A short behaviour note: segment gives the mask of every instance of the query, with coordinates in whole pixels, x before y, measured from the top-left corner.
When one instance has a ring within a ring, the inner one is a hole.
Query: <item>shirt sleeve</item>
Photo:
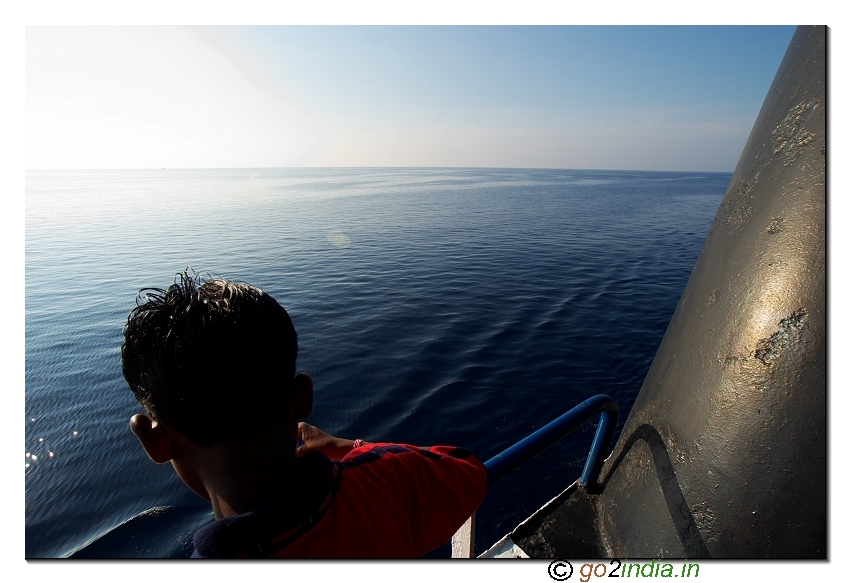
[[[416,551],[420,556],[448,541],[451,537],[483,502],[487,492],[487,475],[483,464],[466,449],[450,446],[417,447],[405,444],[374,443],[354,449],[343,458],[342,462],[354,463],[371,459],[375,462],[369,464],[375,472],[387,473],[387,479],[396,484],[401,492],[396,492],[408,506],[414,544]]]

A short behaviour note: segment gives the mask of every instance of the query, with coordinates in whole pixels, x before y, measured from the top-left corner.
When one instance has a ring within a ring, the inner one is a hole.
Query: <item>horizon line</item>
[[[549,170],[576,171],[639,172],[692,173],[732,174],[735,170],[670,170],[648,169],[610,168],[573,168],[563,167],[511,166],[198,166],[196,167],[141,167],[119,168],[64,168],[60,167],[46,168],[24,168],[24,172],[37,171],[144,171],[167,170],[260,170],[301,169],[343,169],[348,170],[361,169],[366,170],[371,169],[380,170],[393,169],[438,170],[450,169],[455,170]]]

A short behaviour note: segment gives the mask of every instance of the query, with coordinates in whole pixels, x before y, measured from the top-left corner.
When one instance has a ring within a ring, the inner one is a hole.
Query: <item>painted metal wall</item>
[[[796,32],[766,98],[688,284],[613,453],[602,469],[604,488],[597,501],[599,534],[609,555],[620,557],[826,557],[826,455],[825,204],[826,28],[801,26]]]

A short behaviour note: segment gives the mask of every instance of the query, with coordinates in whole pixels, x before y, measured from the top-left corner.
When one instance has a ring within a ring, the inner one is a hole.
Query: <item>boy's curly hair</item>
[[[160,420],[197,445],[209,447],[235,436],[284,424],[290,402],[297,354],[297,336],[289,315],[272,297],[255,287],[218,278],[206,280],[189,270],[176,274],[174,283],[166,290],[151,288],[141,290],[137,296],[137,305],[128,316],[121,353],[123,374],[138,401],[154,419]]]

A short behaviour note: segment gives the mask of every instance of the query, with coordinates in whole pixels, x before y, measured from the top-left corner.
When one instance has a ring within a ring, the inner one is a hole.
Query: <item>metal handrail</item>
[[[488,476],[488,481],[491,485],[524,463],[595,417],[599,413],[600,420],[579,482],[585,486],[595,486],[606,453],[614,433],[619,415],[619,408],[615,400],[607,395],[597,395],[586,400],[520,441],[491,458],[484,463]]]
[[[607,395],[597,395],[582,402],[535,432],[491,458],[484,463],[488,478],[488,484],[491,485],[530,459],[592,419],[599,413],[600,419],[579,483],[585,487],[595,487],[607,451],[616,428],[619,415],[619,408],[615,400]],[[452,558],[470,558],[474,556],[475,522],[475,512],[452,537]]]

